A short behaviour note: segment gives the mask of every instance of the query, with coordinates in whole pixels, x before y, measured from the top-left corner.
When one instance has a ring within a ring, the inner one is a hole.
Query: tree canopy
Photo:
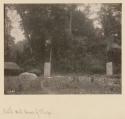
[[[24,31],[25,36],[27,41],[23,41],[25,45],[23,52],[17,52],[17,62],[22,65],[26,66],[28,63],[33,66],[37,66],[43,69],[43,65],[45,61],[50,61],[50,49],[52,52],[52,71],[55,72],[93,72],[94,69],[99,70],[96,72],[104,72],[105,68],[104,66],[106,58],[106,52],[107,44],[104,42],[108,42],[104,39],[108,39],[115,34],[117,37],[115,41],[121,46],[121,4],[102,4],[99,12],[97,13],[99,16],[98,20],[99,20],[103,28],[96,29],[93,24],[93,20],[88,18],[87,14],[89,11],[90,7],[86,6],[84,11],[80,10],[78,4],[21,4],[15,4],[11,6],[17,11],[21,18],[21,26]],[[4,22],[9,23],[8,20]],[[5,29],[9,29],[6,26]],[[6,20],[8,18],[5,16]],[[22,43],[17,43],[20,44]]]

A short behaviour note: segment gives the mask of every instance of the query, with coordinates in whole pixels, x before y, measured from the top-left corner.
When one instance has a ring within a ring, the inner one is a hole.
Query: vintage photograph
[[[4,4],[4,95],[36,94],[77,94],[81,95],[86,94],[122,94],[122,79],[121,75],[122,63],[121,59],[122,55],[122,47],[121,30],[122,22],[121,18],[122,14],[122,3],[91,3],[57,4]]]

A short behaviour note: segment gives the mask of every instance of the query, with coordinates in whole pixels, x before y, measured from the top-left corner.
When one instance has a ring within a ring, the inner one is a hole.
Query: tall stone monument
[[[50,77],[51,73],[51,63],[49,62],[45,62],[44,65],[44,77]]]
[[[48,38],[45,42],[45,48],[46,46],[45,50],[46,56],[45,57],[44,70],[44,76],[45,78],[50,77],[51,73],[51,56],[52,52],[51,43],[51,38]]]
[[[110,76],[113,75],[113,63],[111,62],[107,62],[106,65],[106,75]]]

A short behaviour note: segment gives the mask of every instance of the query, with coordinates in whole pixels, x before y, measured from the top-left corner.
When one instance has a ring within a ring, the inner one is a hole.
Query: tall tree
[[[36,62],[43,61],[40,63],[44,63],[45,60],[49,60],[49,56],[50,50],[49,48],[47,50],[46,45],[49,41],[51,45],[50,46],[48,46],[52,48],[52,64],[55,71],[63,70],[66,71],[72,71],[73,67],[78,67],[73,69],[78,69],[81,64],[83,65],[83,59],[87,53],[86,52],[91,48],[87,48],[92,46],[90,45],[95,43],[95,34],[93,25],[91,20],[88,19],[85,14],[77,9],[78,5],[69,5],[63,4],[59,5],[55,4],[34,5],[30,4],[19,4],[21,5],[15,4],[15,8],[22,17],[22,23],[23,29],[25,25],[25,32],[28,36],[30,33],[30,42],[32,50],[32,56],[38,61]]]
[[[102,7],[100,14],[102,22],[104,33],[105,40],[107,44],[106,52],[107,54],[107,61],[112,61],[114,65],[115,69],[114,70],[114,72],[118,72],[116,71],[115,71],[117,68],[119,73],[121,70],[121,16],[122,10],[121,12],[122,4],[115,3],[113,4],[103,4]]]
[[[14,37],[11,36],[11,32],[12,28],[11,21],[8,15],[8,12],[11,8],[11,6],[7,5],[5,5],[4,10],[4,16],[5,20],[4,23],[5,28],[4,31],[5,29],[4,34],[4,57],[5,61],[14,61],[15,60],[14,47],[15,43],[14,42]]]

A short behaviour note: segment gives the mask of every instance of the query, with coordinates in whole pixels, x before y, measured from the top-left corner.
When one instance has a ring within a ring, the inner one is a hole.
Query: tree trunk
[[[22,20],[23,27],[25,32],[25,35],[29,43],[30,54],[32,55],[33,51],[32,52],[31,39],[27,30],[23,22],[23,15],[24,14],[20,13]]]

